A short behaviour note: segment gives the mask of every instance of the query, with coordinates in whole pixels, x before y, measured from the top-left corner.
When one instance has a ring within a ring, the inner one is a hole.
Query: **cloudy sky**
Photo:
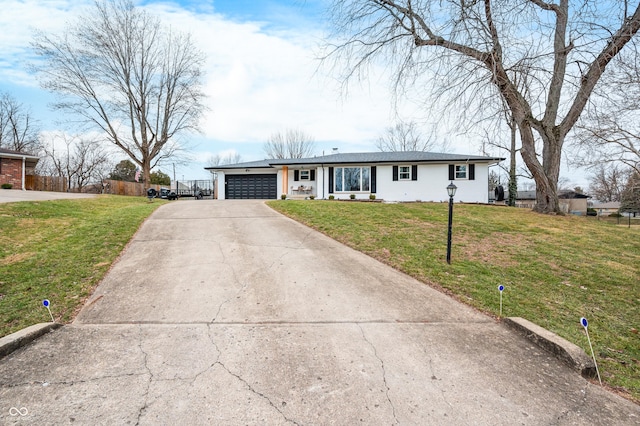
[[[375,73],[364,83],[350,85],[347,95],[327,69],[319,69],[318,50],[326,33],[324,10],[327,0],[188,0],[175,1],[137,0],[137,4],[159,17],[164,24],[181,31],[190,32],[207,57],[205,87],[209,108],[202,121],[202,134],[190,136],[194,146],[193,159],[189,166],[177,167],[176,177],[188,179],[208,178],[203,168],[213,154],[239,154],[244,162],[264,159],[263,143],[272,133],[291,128],[299,129],[316,138],[318,155],[337,147],[342,152],[375,151],[375,139],[397,119],[425,121],[422,112],[408,104],[400,105],[399,110],[394,110],[388,77],[383,72]],[[0,92],[7,92],[29,107],[46,132],[59,130],[64,117],[48,108],[53,96],[40,89],[34,76],[29,73],[27,65],[36,59],[30,49],[34,29],[60,34],[68,23],[93,4],[88,0],[0,0],[0,53]],[[452,134],[450,150],[458,153],[479,154],[480,140],[461,139]],[[586,186],[586,182],[577,177],[576,184]],[[173,173],[168,167],[164,167],[164,173]]]

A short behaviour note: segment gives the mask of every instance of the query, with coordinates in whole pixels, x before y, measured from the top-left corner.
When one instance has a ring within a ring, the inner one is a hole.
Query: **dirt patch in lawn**
[[[515,234],[497,233],[480,238],[464,237],[459,240],[460,244],[465,246],[464,254],[467,259],[473,261],[477,261],[486,264],[499,264],[504,267],[512,266],[516,266],[517,262],[514,258],[513,253],[525,249],[529,243],[523,236]]]
[[[15,264],[23,261],[35,255],[37,253],[30,252],[26,252],[24,253],[18,253],[10,255],[4,258],[0,259],[0,265],[4,266],[9,265]]]

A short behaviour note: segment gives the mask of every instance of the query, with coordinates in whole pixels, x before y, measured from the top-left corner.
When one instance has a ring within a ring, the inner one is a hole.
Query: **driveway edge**
[[[504,324],[513,329],[540,347],[546,350],[578,372],[585,378],[596,377],[596,369],[593,361],[580,347],[545,329],[523,318],[517,317],[509,317],[503,319]]]
[[[58,328],[62,327],[62,324],[49,322],[50,323],[41,323],[33,325],[6,336],[0,338],[0,359],[8,355],[18,349],[32,342],[41,336]]]

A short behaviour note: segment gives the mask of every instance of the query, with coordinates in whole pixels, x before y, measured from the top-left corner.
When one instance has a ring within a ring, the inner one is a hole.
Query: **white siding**
[[[393,181],[393,165],[376,165],[376,198],[387,201],[413,201],[436,202],[449,201],[446,188],[449,183],[448,164],[418,164],[418,181],[408,180]],[[277,173],[277,198],[282,194],[292,195],[291,187],[300,185],[313,186],[313,194],[318,198],[328,199],[331,194],[337,199],[350,199],[350,192],[335,193],[329,194],[329,166],[316,167],[315,181],[294,181],[295,168],[289,168],[287,187],[283,189],[282,180],[283,171],[272,169],[228,169],[218,171],[218,199],[225,199],[225,174],[254,174]],[[475,180],[454,180],[454,184],[458,187],[454,200],[457,202],[488,203],[488,163],[475,163]],[[357,199],[369,199],[370,191],[355,193]],[[354,165],[340,165],[340,167],[357,167],[370,165],[352,164]],[[411,166],[411,164],[397,164],[402,165]]]
[[[223,200],[226,199],[225,175],[225,171],[217,171],[217,175],[218,191],[217,195],[219,200]]]
[[[301,180],[295,181],[295,170],[299,171],[304,169],[288,168],[288,182],[287,191],[281,192],[282,193],[286,193],[290,195],[298,195],[298,193],[292,191],[293,186],[296,188],[300,186],[312,187],[311,193],[305,195],[315,195],[317,198],[319,193],[318,190],[318,179],[319,181],[318,169],[314,169],[315,171],[315,180]],[[281,187],[281,171],[279,171],[279,184]],[[303,170],[311,171],[308,167]]]
[[[423,164],[418,166],[418,177],[417,181],[409,180],[393,180],[393,165],[376,165],[376,198],[388,201],[415,201],[434,202],[449,201],[446,188],[449,183],[448,164]],[[488,203],[488,164],[475,164],[475,180],[455,180],[454,184],[458,187],[454,200],[458,202],[467,202]],[[349,199],[351,192],[333,194],[336,199]],[[369,199],[369,192],[355,193],[356,199]],[[328,186],[328,166],[327,168],[327,175],[323,182]],[[325,198],[332,194],[327,191]],[[410,166],[412,164],[398,164]]]

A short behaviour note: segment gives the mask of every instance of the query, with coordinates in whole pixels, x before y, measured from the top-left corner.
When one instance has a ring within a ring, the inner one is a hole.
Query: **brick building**
[[[31,189],[26,187],[26,175],[33,175],[33,170],[39,160],[37,156],[1,148],[0,149],[0,185],[7,183],[12,185],[13,189]]]

